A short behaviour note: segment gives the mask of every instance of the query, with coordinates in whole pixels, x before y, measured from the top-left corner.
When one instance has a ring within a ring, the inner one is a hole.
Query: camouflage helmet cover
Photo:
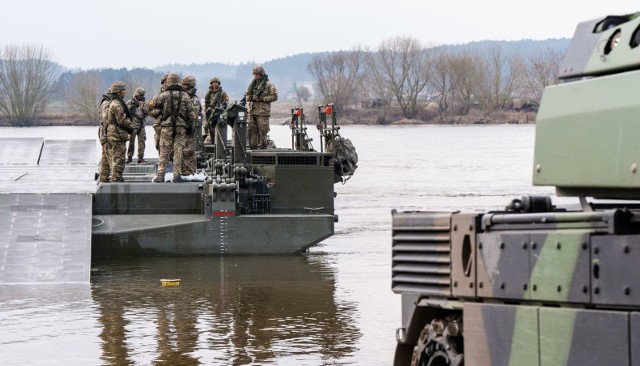
[[[144,96],[146,93],[145,89],[141,88],[143,87],[139,87],[135,89],[134,95],[139,96]]]
[[[182,80],[182,84],[190,87],[193,88],[196,86],[196,80],[194,76],[189,75],[189,76],[184,77]]]
[[[255,75],[265,75],[265,71],[263,67],[261,65],[257,65],[252,69],[252,73]]]
[[[216,83],[221,84],[221,82],[219,78],[217,77],[212,77],[214,78],[210,79],[210,84]]]
[[[181,82],[180,76],[176,73],[169,73],[167,76],[166,80],[166,84],[180,84]]]
[[[118,93],[126,90],[126,87],[124,83],[120,81],[115,81],[110,87],[111,93]]]
[[[163,84],[166,82],[166,81],[168,77],[169,73],[164,73],[166,74],[163,74],[160,80],[162,85]]]

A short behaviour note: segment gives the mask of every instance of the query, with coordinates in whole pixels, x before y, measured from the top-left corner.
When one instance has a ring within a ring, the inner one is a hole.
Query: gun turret
[[[573,39],[567,51],[559,76],[563,83],[545,89],[536,123],[536,136],[533,175],[533,184],[556,186],[558,195],[587,196],[602,198],[640,198],[640,155],[638,149],[640,102],[635,91],[640,83],[640,18],[637,13],[623,16],[610,16],[585,22],[578,25]]]

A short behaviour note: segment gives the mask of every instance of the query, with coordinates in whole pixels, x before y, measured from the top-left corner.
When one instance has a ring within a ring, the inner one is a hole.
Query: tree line
[[[436,117],[443,122],[447,122],[475,107],[488,115],[494,111],[509,107],[514,99],[526,100],[534,104],[539,103],[544,87],[555,83],[563,53],[550,49],[529,55],[499,46],[484,50],[446,46],[428,48],[414,37],[396,37],[383,41],[376,49],[358,48],[347,51],[307,55],[307,70],[314,82],[316,99],[335,104],[336,111],[343,113],[356,105],[377,109],[382,123],[396,115],[409,119],[429,119],[425,111],[436,111]],[[77,70],[65,71],[52,60],[52,54],[46,47],[23,44],[8,44],[0,48],[0,115],[15,126],[29,125],[43,113],[50,102],[58,102],[70,111],[79,115],[88,122],[98,122],[98,102],[108,86],[115,80],[122,80],[129,88],[128,97],[138,85],[152,95],[158,91],[161,72],[142,68],[128,69]],[[278,86],[283,96],[289,88],[299,104],[314,97],[308,87],[294,81],[289,85]]]
[[[409,37],[396,37],[383,41],[376,49],[356,48],[351,51],[336,52],[314,57],[307,67],[313,77],[320,96],[327,102],[334,102],[337,112],[345,112],[349,106],[363,105],[389,112],[396,111],[403,117],[409,119],[425,119],[424,112],[427,106],[431,104],[437,112],[437,118],[443,122],[449,122],[456,116],[465,115],[473,108],[479,108],[486,116],[497,110],[508,109],[516,98],[538,105],[544,88],[557,82],[558,73],[564,52],[548,49],[544,52],[525,56],[519,52],[496,46],[484,51],[459,49],[445,46],[439,47],[425,47],[419,40]]]

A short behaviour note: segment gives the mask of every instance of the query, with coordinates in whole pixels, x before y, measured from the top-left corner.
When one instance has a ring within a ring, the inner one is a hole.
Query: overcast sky
[[[480,40],[501,40],[538,39],[571,37],[578,22],[606,15],[631,13],[640,10],[640,5],[631,1],[611,0],[537,0],[533,1],[481,0],[261,0],[228,1],[198,0],[174,1],[164,0],[39,0],[3,0],[0,22],[0,44],[28,43],[46,46],[53,54],[54,61],[71,68],[136,67],[153,67],[170,63],[241,62],[261,62],[305,52],[348,50],[358,45],[376,48],[383,40],[397,36],[410,36],[421,40],[425,45],[456,44]]]

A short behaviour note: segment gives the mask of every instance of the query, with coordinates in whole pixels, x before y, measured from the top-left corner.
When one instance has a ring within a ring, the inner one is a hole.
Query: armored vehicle
[[[122,183],[96,183],[96,140],[47,140],[40,138],[0,139],[0,226],[8,229],[8,233],[0,238],[0,282],[88,281],[91,257],[179,255],[267,255],[300,253],[333,234],[337,216],[334,211],[334,183],[348,179],[356,168],[357,154],[341,135],[332,105],[318,106],[321,152],[313,150],[309,137],[305,144],[292,145],[290,149],[276,148],[249,151],[246,147],[247,109],[235,102],[215,119],[215,144],[203,145],[200,153],[201,172],[184,183],[152,183],[156,168],[155,164],[127,164]],[[292,141],[306,134],[302,109],[295,109],[292,114]],[[227,126],[231,126],[230,143]]]
[[[532,172],[534,185],[555,186],[558,196],[575,196],[579,198],[574,208],[555,207],[550,197],[530,196],[515,199],[501,212],[392,212],[392,290],[402,296],[402,325],[397,331],[396,365],[550,365],[640,365],[640,204],[640,156],[640,101],[637,91],[640,79],[640,16],[630,15],[604,17],[578,24],[559,74],[560,83],[547,88],[542,99],[536,124],[535,153]]]

